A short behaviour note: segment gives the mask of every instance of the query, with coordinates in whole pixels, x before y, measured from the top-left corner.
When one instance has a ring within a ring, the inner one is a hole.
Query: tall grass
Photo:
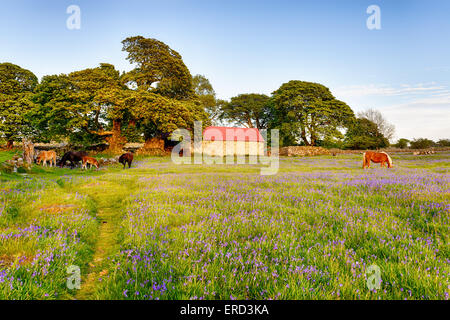
[[[389,169],[373,166],[370,170],[362,171],[360,156],[348,155],[336,157],[280,158],[280,172],[274,176],[260,176],[258,166],[238,165],[173,165],[168,157],[138,158],[132,169],[122,170],[119,165],[86,172],[76,169],[44,169],[35,167],[29,175],[2,175],[0,202],[0,299],[66,299],[75,296],[77,292],[66,287],[68,265],[80,265],[84,281],[95,252],[105,249],[108,254],[95,275],[93,294],[88,298],[101,299],[449,299],[450,257],[450,210],[449,177],[450,157],[449,153],[420,157],[405,155],[393,156],[395,168]],[[99,237],[103,239],[99,213],[106,214],[117,226],[113,235],[117,247],[99,248]],[[380,268],[382,281],[379,289],[370,290],[367,285],[367,267],[374,264]]]

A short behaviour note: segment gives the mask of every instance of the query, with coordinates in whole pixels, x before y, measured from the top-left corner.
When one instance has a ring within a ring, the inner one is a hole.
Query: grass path
[[[92,260],[89,264],[87,275],[82,276],[81,288],[74,297],[74,299],[81,300],[96,299],[95,292],[97,281],[106,271],[103,267],[106,259],[119,250],[120,244],[117,237],[119,232],[119,227],[124,209],[124,201],[130,193],[132,188],[132,179],[108,179],[105,178],[97,183],[83,186],[79,191],[88,195],[95,202],[97,211],[96,216],[99,222],[99,233]]]

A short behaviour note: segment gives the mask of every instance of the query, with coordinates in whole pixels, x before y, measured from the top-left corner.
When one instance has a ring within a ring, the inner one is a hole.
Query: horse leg
[[[131,168],[131,161],[128,161],[128,167]]]

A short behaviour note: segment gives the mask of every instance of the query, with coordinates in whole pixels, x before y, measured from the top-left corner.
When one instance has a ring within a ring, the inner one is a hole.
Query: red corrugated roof
[[[239,141],[264,142],[264,139],[257,128],[247,128],[227,127],[223,127],[211,126],[206,128],[203,132],[203,140],[208,141]]]

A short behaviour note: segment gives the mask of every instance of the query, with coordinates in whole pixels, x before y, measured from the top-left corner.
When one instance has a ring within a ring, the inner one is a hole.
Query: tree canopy
[[[426,138],[417,138],[419,139],[414,139],[411,141],[410,142],[410,148],[415,149],[424,149],[428,148],[433,147],[436,145],[434,141]]]
[[[216,99],[216,95],[214,90],[209,80],[205,76],[201,75],[195,75],[193,78],[193,86],[195,93],[197,96],[206,113],[208,114],[211,121],[217,121],[220,114],[222,100]]]
[[[380,111],[372,109],[368,109],[368,110],[361,112],[358,113],[358,117],[361,118],[365,118],[371,121],[377,125],[378,129],[378,130],[383,136],[389,140],[392,140],[394,136],[395,132],[395,127],[387,121],[381,113]]]
[[[349,128],[346,134],[345,139],[346,147],[350,149],[358,149],[362,150],[371,149],[376,149],[383,148],[389,146],[389,141],[379,132],[378,127],[375,123],[365,118],[357,118],[352,124]]]
[[[119,81],[119,73],[111,64],[102,64],[96,68],[91,68],[73,72],[68,75],[63,74],[59,75],[45,76],[37,87],[34,101],[40,106],[33,111],[34,125],[46,139],[60,140],[67,137],[73,142],[86,144],[100,141],[106,126],[108,118],[113,120],[122,117],[125,107],[121,98],[124,90]]]
[[[123,80],[126,83],[130,83],[136,85],[139,89],[149,91],[163,96],[180,100],[184,100],[191,99],[194,95],[192,77],[188,69],[184,63],[180,54],[161,41],[154,39],[145,38],[141,36],[129,37],[122,41],[123,46],[122,50],[128,53],[127,59],[131,63],[136,65],[136,68],[124,75]]]
[[[268,104],[270,99],[267,95],[261,94],[242,94],[231,98],[230,102],[223,104],[221,110],[221,119],[225,119],[250,128],[255,128],[259,129],[266,128],[267,124]]]
[[[27,131],[28,127],[26,115],[33,107],[33,103],[31,99],[34,90],[38,83],[37,77],[30,71],[11,63],[0,63],[0,132],[7,141],[7,148],[11,148],[14,140],[18,139]]]
[[[402,149],[403,149],[407,148],[409,143],[410,143],[410,140],[404,138],[400,138],[394,146],[395,147]]]
[[[348,127],[354,119],[354,114],[351,108],[345,103],[337,99],[333,96],[328,88],[320,84],[316,83],[292,80],[284,84],[277,90],[273,92],[271,106],[273,115],[271,118],[271,127],[280,129],[280,137],[283,145],[288,145],[297,144],[300,142],[306,145],[316,145],[318,140],[332,139],[334,137],[342,137],[342,133],[338,129]]]

